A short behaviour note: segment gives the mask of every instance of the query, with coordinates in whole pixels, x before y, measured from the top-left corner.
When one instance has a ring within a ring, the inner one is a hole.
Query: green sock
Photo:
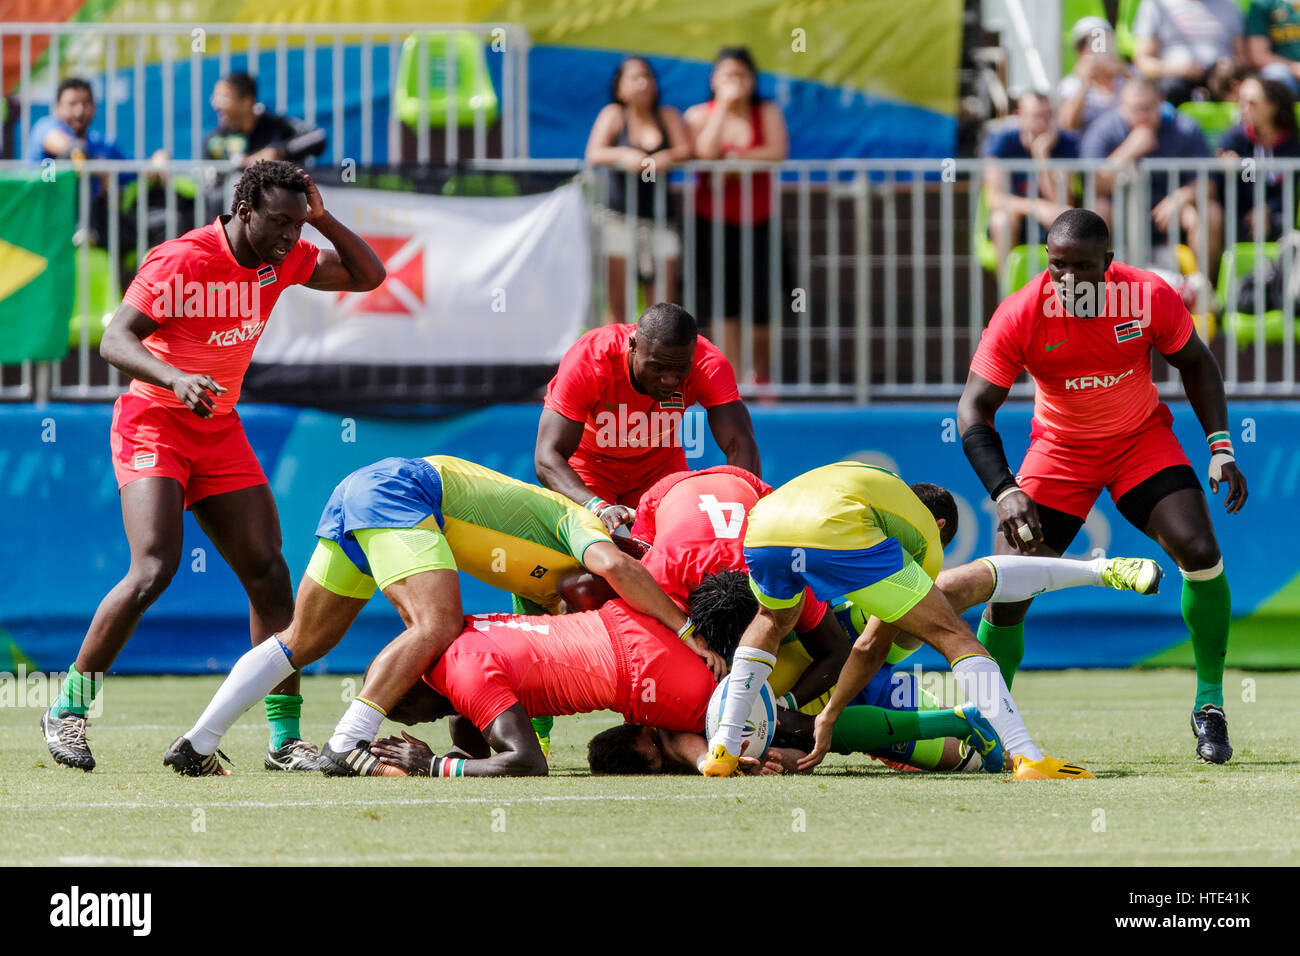
[[[952,710],[939,711],[892,710],[868,705],[847,706],[835,723],[832,734],[831,752],[842,754],[858,753],[889,747],[905,741],[949,737],[966,737],[970,732],[967,723]]]
[[[981,617],[977,637],[997,663],[1009,691],[1010,690],[1014,676],[1023,658],[1024,652],[1024,622],[1006,626],[994,625],[985,618]]]
[[[531,721],[535,731],[540,738],[546,738],[550,736],[554,723],[554,716],[543,716],[541,717],[534,717]]]
[[[277,750],[284,746],[287,741],[293,739],[301,739],[300,720],[303,697],[298,695],[269,694],[264,699],[266,714],[270,728],[270,739],[269,746],[271,750]]]
[[[1181,603],[1182,613],[1191,636],[1197,676],[1196,710],[1206,704],[1223,707],[1223,677],[1228,639],[1231,609],[1230,589],[1224,571],[1209,580],[1194,580],[1184,577]]]
[[[78,672],[75,665],[70,666],[62,686],[60,694],[50,708],[49,713],[56,718],[62,711],[70,711],[80,716],[84,717],[102,686],[102,681],[97,681]]]

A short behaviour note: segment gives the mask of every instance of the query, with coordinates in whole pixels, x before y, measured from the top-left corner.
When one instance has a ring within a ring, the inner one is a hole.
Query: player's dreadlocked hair
[[[730,662],[742,634],[757,612],[757,601],[749,585],[748,576],[743,572],[728,569],[705,576],[697,588],[692,591],[688,600],[689,614],[696,627],[696,633],[711,650]]]
[[[958,510],[954,499],[947,489],[931,483],[917,483],[910,486],[911,491],[925,504],[937,521],[941,518],[945,519],[945,524],[940,533],[941,541],[945,547],[952,541],[958,531]]]
[[[592,774],[651,774],[654,769],[647,755],[634,745],[642,730],[640,725],[622,724],[601,732],[591,739],[588,746],[588,763]]]
[[[264,160],[256,163],[246,169],[235,187],[232,208],[232,214],[241,201],[246,201],[254,210],[259,207],[265,191],[274,187],[278,187],[305,194],[308,188],[306,177],[302,169],[292,163],[281,160]]]

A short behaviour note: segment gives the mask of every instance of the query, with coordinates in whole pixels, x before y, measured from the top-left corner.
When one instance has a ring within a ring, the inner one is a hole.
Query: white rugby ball
[[[741,756],[759,758],[765,753],[772,741],[776,726],[776,713],[775,696],[768,682],[764,681],[755,697],[742,734]],[[716,735],[729,690],[730,674],[716,686],[706,711],[706,738],[711,739]]]

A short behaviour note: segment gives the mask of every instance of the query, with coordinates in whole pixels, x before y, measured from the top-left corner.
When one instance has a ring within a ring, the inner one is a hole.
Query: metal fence
[[[649,261],[653,277],[644,293],[631,280],[603,315],[632,322],[647,301],[679,300],[717,343],[727,339],[724,309],[702,310],[702,301],[723,302],[728,284],[737,285],[733,330],[739,333],[735,363],[745,394],[785,399],[836,399],[865,403],[879,399],[951,398],[962,390],[972,351],[1018,266],[1020,281],[1039,272],[1043,227],[1031,222],[1027,243],[988,270],[982,182],[988,168],[1025,176],[1031,195],[1040,175],[1055,175],[1084,207],[1098,203],[1100,162],[873,161],[693,162],[651,178],[649,209],[639,209],[641,174],[588,168],[574,162],[476,161],[469,166],[495,170],[574,172],[586,183],[590,209],[593,322],[602,320],[613,240],[626,262]],[[1272,189],[1283,210],[1296,209],[1295,179],[1300,162],[1151,161],[1116,175],[1112,206],[1115,258],[1142,267],[1157,257],[1150,222],[1153,175],[1183,175],[1200,207],[1219,195],[1224,209],[1222,300],[1212,306],[1219,319],[1201,326],[1223,369],[1229,395],[1300,396],[1295,373],[1295,303],[1289,295],[1272,311],[1240,315],[1237,300],[1249,286],[1255,302],[1265,301],[1266,259],[1276,254],[1260,215],[1248,237],[1239,229],[1239,210],[1263,206]],[[125,384],[97,357],[88,332],[96,316],[83,314],[76,350],[61,363],[0,368],[0,398],[100,399],[116,394]],[[217,181],[230,167],[207,163],[173,163],[168,181],[164,233],[172,236],[210,220],[217,210],[202,198],[194,205],[192,221],[178,211],[170,184],[176,173]],[[1188,243],[1203,271],[1215,245],[1205,228],[1186,238],[1175,215],[1167,238]],[[702,190],[709,190],[712,209],[726,209],[729,194],[740,215],[734,225],[698,216]],[[114,303],[120,294],[117,276],[123,250],[111,216],[107,243]],[[85,173],[149,172],[148,163],[86,163]],[[770,342],[770,382],[754,381],[755,357],[761,339]],[[1156,357],[1156,379],[1163,394],[1179,393],[1177,373]],[[624,177],[622,217],[609,217],[610,177]],[[78,250],[77,281],[86,303],[87,252]],[[137,206],[136,255],[144,256],[144,210]],[[81,180],[80,211],[84,227],[89,203],[86,174]],[[108,202],[115,209],[120,187],[110,174]],[[756,208],[769,213],[757,223]]]
[[[27,148],[36,107],[53,107],[59,81],[68,75],[88,79],[105,114],[105,136],[115,141],[126,131],[125,152],[139,159],[160,147],[171,157],[202,159],[202,114],[211,83],[234,70],[247,71],[259,81],[259,98],[277,113],[287,112],[291,91],[301,95],[302,120],[327,130],[328,150],[319,160],[337,165],[348,159],[363,165],[394,160],[403,152],[403,127],[396,104],[403,41],[417,36],[413,50],[417,64],[417,106],[411,158],[423,163],[438,159],[430,150],[430,128],[460,129],[458,97],[447,96],[441,125],[429,112],[431,72],[437,71],[446,90],[459,89],[457,43],[444,41],[442,63],[429,62],[430,38],[471,34],[482,45],[483,61],[475,58],[468,67],[477,71],[499,57],[500,151],[489,151],[489,103],[474,99],[471,136],[444,135],[440,160],[449,163],[472,157],[524,158],[528,155],[528,57],[531,40],[523,25],[510,23],[274,24],[238,23],[0,23],[0,50],[19,49],[17,154]],[[151,129],[161,132],[161,141],[147,148]],[[386,154],[379,155],[377,145],[386,144]],[[476,83],[491,82],[476,74]]]

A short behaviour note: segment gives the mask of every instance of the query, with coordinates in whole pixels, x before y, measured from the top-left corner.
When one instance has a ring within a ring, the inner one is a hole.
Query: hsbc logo
[[[1094,388],[1109,388],[1117,384],[1133,374],[1134,369],[1130,369],[1119,375],[1109,375],[1101,376],[1093,375],[1076,377],[1065,381],[1065,390],[1082,390]]]
[[[257,340],[267,323],[263,320],[253,324],[212,332],[207,342],[208,345],[229,346]]]

